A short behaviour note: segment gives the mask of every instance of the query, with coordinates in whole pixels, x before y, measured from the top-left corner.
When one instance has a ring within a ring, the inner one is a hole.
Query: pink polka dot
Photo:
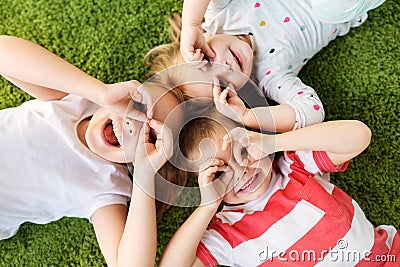
[[[313,106],[316,111],[317,111],[321,108],[319,107],[321,106],[315,105]]]
[[[290,22],[290,18],[289,17],[285,17],[284,22],[285,23]]]
[[[298,93],[296,94],[300,95],[304,93],[303,91],[296,92]]]
[[[265,75],[269,75],[271,72],[269,69],[265,74]]]
[[[333,32],[333,34],[336,34],[338,30],[336,27]]]
[[[258,2],[256,2],[254,6],[254,8],[256,8],[260,7],[260,3]]]

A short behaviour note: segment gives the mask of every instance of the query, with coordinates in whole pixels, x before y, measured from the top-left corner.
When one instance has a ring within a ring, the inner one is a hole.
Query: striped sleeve
[[[322,172],[341,172],[345,171],[349,163],[349,161],[348,161],[344,163],[339,166],[335,166],[332,162],[329,157],[325,151],[312,151],[314,160],[318,167]]]
[[[227,240],[215,230],[211,229],[206,231],[202,238],[201,242],[200,242],[196,252],[196,256],[202,261],[205,266],[212,266],[221,265],[232,266],[233,262],[232,257],[232,248]]]

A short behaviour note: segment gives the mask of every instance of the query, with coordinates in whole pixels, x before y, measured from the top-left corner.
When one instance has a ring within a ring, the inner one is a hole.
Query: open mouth
[[[242,71],[242,69],[243,61],[239,53],[231,49],[229,49],[232,54],[235,61],[238,65]]]
[[[102,138],[105,144],[115,147],[120,147],[121,145],[120,135],[121,131],[118,130],[118,127],[116,123],[114,123],[114,121],[110,119],[108,119],[105,123],[102,132]]]
[[[246,193],[251,191],[255,189],[258,183],[257,181],[259,176],[259,173],[257,173],[251,177],[238,191],[237,194]]]

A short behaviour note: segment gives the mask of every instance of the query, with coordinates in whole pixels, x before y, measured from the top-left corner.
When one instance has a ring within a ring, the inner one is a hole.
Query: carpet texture
[[[399,152],[400,52],[400,3],[396,0],[389,0],[384,5],[369,13],[369,18],[361,27],[352,30],[344,37],[338,38],[312,59],[300,73],[302,80],[316,89],[326,108],[326,119],[355,119],[363,121],[371,128],[373,135],[370,147],[350,164],[346,172],[332,176],[332,181],[356,200],[364,210],[367,217],[375,224],[390,224],[400,229],[400,179]],[[170,0],[109,0],[1,0],[0,5],[0,33],[25,38],[41,45],[93,76],[107,83],[136,79],[143,82],[146,69],[141,62],[144,54],[154,46],[168,41],[166,17],[181,10],[182,1]],[[47,225],[24,224],[14,238],[0,242],[0,266],[106,266],[99,249],[90,223],[84,219],[65,218]],[[158,257],[173,233],[190,213],[191,208],[170,208],[159,223],[159,235]],[[0,109],[16,106],[31,98],[1,77],[0,82]]]

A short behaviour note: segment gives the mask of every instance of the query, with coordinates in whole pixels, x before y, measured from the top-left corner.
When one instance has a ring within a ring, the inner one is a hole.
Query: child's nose
[[[249,170],[249,168],[247,167],[243,167],[236,163],[232,163],[234,164],[229,164],[232,169],[233,169],[235,176],[236,179],[239,180],[240,180],[240,178],[246,174]]]
[[[142,127],[143,123],[143,122],[132,119],[126,118],[124,120],[124,124],[123,128],[124,133],[126,133],[132,136],[135,135],[137,135]]]

